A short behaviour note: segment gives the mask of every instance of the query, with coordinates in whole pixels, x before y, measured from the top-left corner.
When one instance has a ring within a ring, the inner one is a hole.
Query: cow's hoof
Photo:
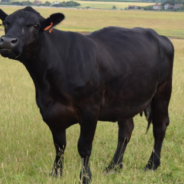
[[[79,184],[90,184],[90,181],[85,181],[81,182],[80,180]]]
[[[49,172],[49,176],[57,178],[59,177],[59,175],[55,173],[51,172],[50,174]]]
[[[158,167],[159,166],[161,165],[159,164],[155,164],[152,162],[150,162],[145,166],[144,171],[149,171],[150,170],[155,171]]]
[[[82,180],[78,182],[80,183],[78,184],[90,184],[91,183],[91,179],[87,178],[85,180],[84,178],[82,182]]]
[[[53,172],[49,173],[49,176],[57,178],[62,177],[62,174],[61,173],[57,173],[52,171]]]
[[[57,177],[59,176],[55,173],[51,172],[50,171],[49,176],[53,177]]]
[[[111,164],[107,167],[105,168],[105,172],[108,173],[120,172],[123,167],[122,163],[118,165]]]

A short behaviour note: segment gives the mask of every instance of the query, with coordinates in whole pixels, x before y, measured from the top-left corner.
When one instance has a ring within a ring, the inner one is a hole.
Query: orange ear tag
[[[49,33],[51,33],[53,29],[53,28],[54,27],[50,28]]]
[[[49,30],[49,33],[51,33],[53,29],[52,26],[53,26],[53,22],[51,22],[49,26],[48,26],[43,30],[45,31]]]

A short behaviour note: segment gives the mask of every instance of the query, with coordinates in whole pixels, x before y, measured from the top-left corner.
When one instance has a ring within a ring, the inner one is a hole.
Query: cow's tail
[[[144,113],[146,118],[148,122],[148,124],[146,132],[147,133],[149,129],[150,125],[152,122],[152,112],[151,103],[144,109]],[[142,112],[141,115],[142,117]]]
[[[145,110],[144,108],[144,113],[146,118],[148,122],[148,124],[146,132],[147,133],[149,129],[150,125],[152,122],[152,113],[151,102],[146,108]]]

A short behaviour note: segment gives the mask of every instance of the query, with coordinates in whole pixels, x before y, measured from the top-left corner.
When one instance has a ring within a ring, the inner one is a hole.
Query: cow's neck
[[[33,80],[36,87],[44,90],[49,88],[50,87],[49,80],[51,80],[52,81],[55,75],[53,75],[55,71],[56,72],[59,72],[60,78],[62,78],[62,70],[64,70],[64,67],[62,67],[62,63],[61,52],[62,52],[63,59],[65,57],[63,48],[64,49],[63,45],[66,45],[64,38],[63,40],[62,32],[59,32],[60,34],[58,35],[58,31],[54,30],[51,34],[47,33],[43,33],[41,40],[41,45],[38,52],[34,54],[34,56],[33,57],[26,60],[21,61],[25,66],[30,74]],[[51,73],[53,78],[49,78],[49,77],[50,72]],[[59,55],[57,54],[60,53]]]

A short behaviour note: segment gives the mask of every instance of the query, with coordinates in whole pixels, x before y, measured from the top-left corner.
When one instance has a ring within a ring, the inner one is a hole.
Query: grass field
[[[184,38],[184,13],[180,12],[168,12],[134,11],[124,11],[102,10],[82,10],[74,9],[52,8],[36,8],[44,17],[48,17],[51,13],[58,12],[63,12],[66,17],[64,21],[56,28],[69,31],[86,32],[91,32],[97,30],[106,26],[118,26],[131,28],[134,27],[139,27],[152,28],[159,33],[167,36],[180,38]],[[3,7],[3,10],[8,13],[12,13],[18,7]],[[4,33],[1,30],[0,34]]]
[[[116,6],[117,9],[124,9],[128,7],[129,5],[140,6],[142,7],[152,5],[155,3],[148,3],[132,2],[105,2],[89,1],[75,1],[81,4],[80,8],[81,7],[83,8],[87,7],[94,8],[109,9],[112,9],[113,6]]]
[[[61,184],[78,184],[79,179],[80,159],[77,150],[77,143],[79,135],[79,125],[71,126],[67,131],[67,148],[65,154],[65,165],[63,178],[53,178],[49,176],[53,163],[55,152],[50,131],[47,126],[42,120],[35,102],[35,92],[33,83],[24,66],[18,62],[0,57],[0,149],[0,184]],[[124,158],[124,168],[121,172],[108,175],[102,171],[108,164],[114,153],[117,143],[117,125],[112,123],[103,122],[99,122],[93,144],[93,149],[91,159],[91,168],[93,175],[93,179],[92,184],[184,184],[184,156],[184,130],[183,126],[184,118],[184,67],[183,63],[184,59],[184,39],[171,39],[175,48],[175,59],[173,77],[173,91],[169,110],[171,122],[167,130],[166,137],[164,141],[162,153],[162,164],[156,172],[143,172],[143,169],[150,155],[153,145],[152,126],[147,134],[145,134],[147,125],[145,118],[137,116],[134,118],[135,126],[131,140],[127,148]],[[171,36],[184,37],[183,13],[169,13],[139,12],[97,11],[57,9],[65,13],[67,18],[62,24],[58,26],[59,29],[81,31],[85,32],[95,30],[108,25],[117,25],[127,27],[133,27],[137,26],[154,28],[159,32]],[[56,9],[39,9],[45,17],[56,10]],[[13,8],[3,8],[9,13],[15,10]]]

